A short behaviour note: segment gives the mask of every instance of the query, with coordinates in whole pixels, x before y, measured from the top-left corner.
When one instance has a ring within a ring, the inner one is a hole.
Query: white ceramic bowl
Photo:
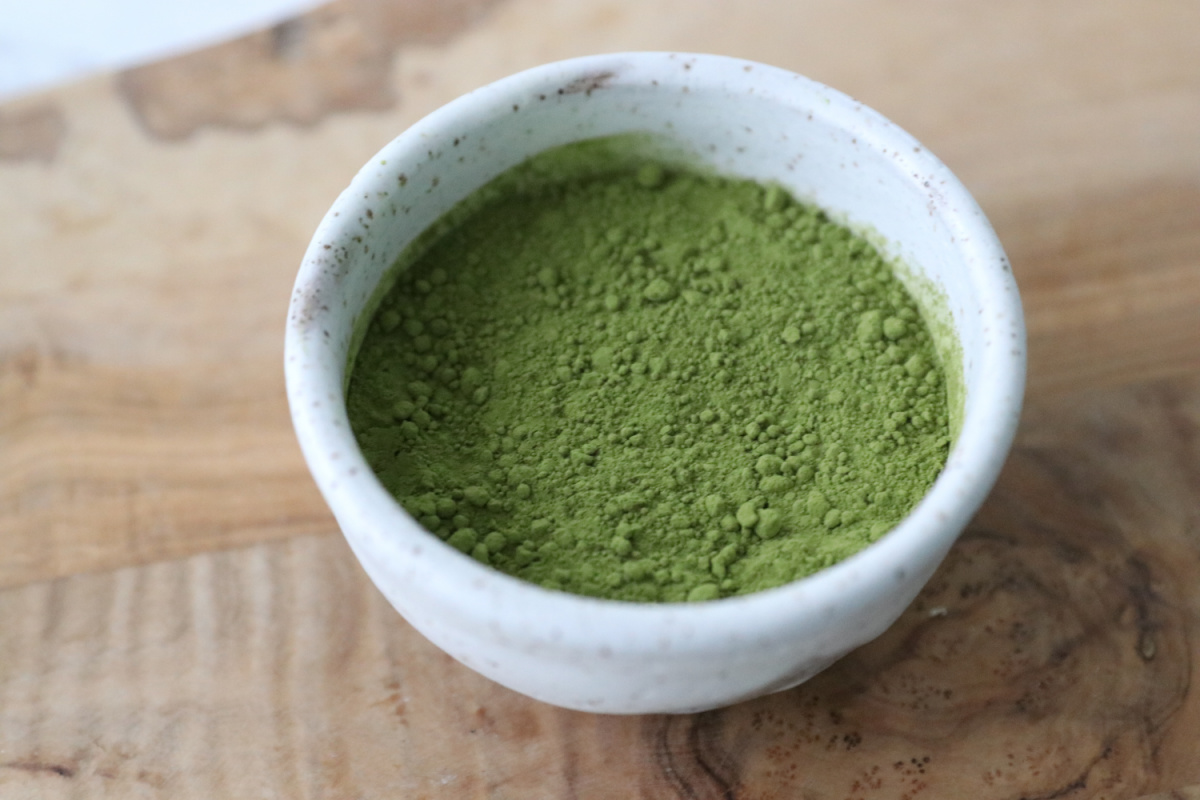
[[[312,474],[366,572],[396,609],[425,636],[468,667],[528,696],[566,707],[607,713],[684,712],[716,707],[795,685],[882,632],[918,593],[990,490],[1012,441],[1023,395],[1025,362],[1023,318],[1016,286],[1001,246],[977,204],[947,168],[908,134],[862,104],[821,84],[776,68],[719,56],[628,52],[548,64],[485,86],[432,113],[391,142],[359,172],[321,223],[304,258],[292,296],[286,334],[287,389],[295,429]],[[892,531],[848,560],[786,586],[741,597],[691,604],[644,604],[599,600],[544,589],[483,566],[424,531],[376,480],[348,428],[343,389],[352,332],[378,283],[405,246],[458,201],[492,178],[538,152],[572,141],[633,131],[663,134],[695,161],[723,173],[779,183],[852,225],[875,232],[889,257],[899,259],[943,293],[961,346],[964,398],[962,426],[945,469],[923,501]]]

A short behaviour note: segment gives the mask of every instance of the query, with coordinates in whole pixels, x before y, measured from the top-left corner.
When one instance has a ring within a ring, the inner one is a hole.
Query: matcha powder
[[[950,442],[946,385],[930,334],[913,301],[872,246],[775,187],[672,170],[657,164],[559,176],[548,160],[500,194],[495,191],[397,276],[365,332],[348,387],[350,422],[368,461],[383,483],[421,524],[450,545],[501,571],[554,589],[629,601],[696,601],[749,593],[804,577],[859,550],[893,527],[923,496],[944,464]]]

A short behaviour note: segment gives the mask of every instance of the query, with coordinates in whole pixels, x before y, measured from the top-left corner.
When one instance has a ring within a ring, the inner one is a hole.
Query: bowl
[[[293,423],[308,466],[350,546],[374,584],[413,627],[461,663],[518,692],[558,706],[603,713],[691,712],[717,707],[796,685],[884,631],[920,591],[991,488],[1010,447],[1022,402],[1025,362],[1023,317],[1017,289],[1003,250],[980,208],[948,168],[912,137],[874,111],[833,89],[781,69],[728,57],[677,53],[620,53],[550,63],[484,86],[446,105],[399,135],[364,166],[322,220],[303,259],[292,295],[286,330],[285,378]],[[358,324],[402,250],[471,191],[539,152],[574,141],[625,133],[651,133],[700,168],[780,185],[870,237],[892,262],[932,322],[954,333],[943,353],[948,376],[958,375],[956,434],[946,466],[922,501],[895,528],[855,555],[802,580],[753,594],[701,603],[633,603],[589,598],[541,588],[486,567],[421,528],[376,479],[358,447],[347,420],[344,388]]]

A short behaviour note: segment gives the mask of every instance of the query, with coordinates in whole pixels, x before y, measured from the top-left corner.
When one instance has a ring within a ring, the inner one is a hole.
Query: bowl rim
[[[499,636],[563,650],[591,650],[608,641],[626,653],[653,654],[667,648],[699,654],[724,648],[726,640],[782,641],[814,615],[828,614],[827,598],[835,596],[841,609],[879,601],[881,580],[902,582],[892,563],[938,563],[992,488],[1014,437],[1023,398],[1025,371],[1025,330],[1017,286],[1000,243],[976,201],[952,172],[917,140],[873,110],[845,94],[785,69],[727,56],[650,51],[587,56],[544,64],[512,75],[454,99],[408,128],[371,158],[324,216],[307,249],[292,292],[285,341],[285,378],[293,423],[309,470],[360,560],[372,576],[401,571],[423,598],[465,626],[490,629]],[[941,474],[917,506],[895,527],[877,541],[832,566],[777,588],[702,603],[644,603],[594,598],[548,589],[480,564],[424,530],[381,485],[360,453],[346,418],[342,376],[330,354],[342,346],[328,331],[341,308],[317,300],[330,284],[331,258],[328,245],[345,236],[368,203],[380,161],[401,161],[462,129],[464,122],[479,118],[481,105],[507,107],[515,97],[526,97],[583,76],[629,67],[695,86],[700,70],[667,71],[666,62],[700,64],[721,77],[722,90],[750,86],[780,102],[822,101],[815,113],[858,138],[865,147],[902,153],[897,162],[915,186],[933,180],[939,194],[936,212],[954,236],[993,331],[979,353],[981,386],[964,409],[962,428]]]

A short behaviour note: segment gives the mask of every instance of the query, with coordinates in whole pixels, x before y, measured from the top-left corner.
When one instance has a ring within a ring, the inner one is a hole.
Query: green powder
[[[630,168],[580,168],[597,148],[579,145],[536,159],[477,196],[383,296],[357,354],[348,389],[349,418],[366,458],[388,490],[432,533],[494,568],[553,589],[630,601],[696,601],[749,593],[804,577],[857,551],[894,526],[923,496],[945,463],[949,442],[946,384],[933,343],[912,299],[871,245],[775,187],[676,170],[653,162]]]

